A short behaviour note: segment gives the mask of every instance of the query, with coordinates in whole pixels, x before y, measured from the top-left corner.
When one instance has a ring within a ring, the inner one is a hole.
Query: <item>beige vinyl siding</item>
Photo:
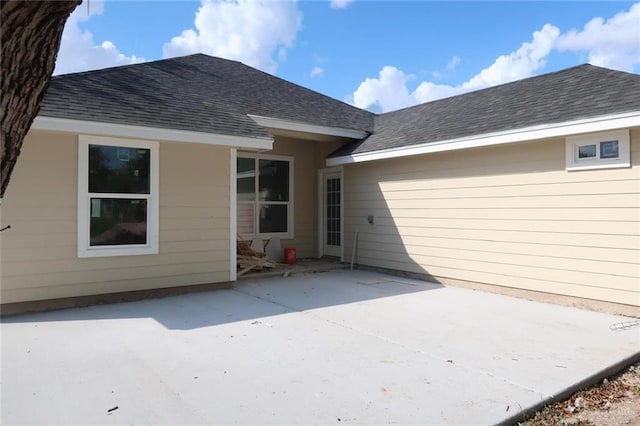
[[[2,225],[11,225],[11,230],[2,234],[2,304],[15,302],[228,281],[230,277],[229,206],[229,173],[230,153],[228,148],[191,144],[161,142],[159,150],[160,181],[159,186],[159,254],[146,255],[86,258],[77,258],[77,167],[78,136],[69,134],[34,132],[29,134],[2,205]]]
[[[350,165],[345,168],[345,253],[350,261],[355,230],[359,232],[356,261],[360,264],[430,275],[451,280],[460,280],[640,306],[640,128],[631,131],[632,168],[566,172],[565,167],[565,142],[563,138],[503,146],[482,148]],[[367,215],[375,215],[375,226],[367,223]]]
[[[283,239],[281,243],[283,247],[295,247],[298,258],[311,257],[317,256],[318,249],[317,245],[318,219],[318,170],[325,167],[325,157],[340,146],[340,142],[321,142],[309,140],[288,138],[279,136],[275,140],[273,150],[267,153],[274,155],[284,155],[294,157],[294,239]]]

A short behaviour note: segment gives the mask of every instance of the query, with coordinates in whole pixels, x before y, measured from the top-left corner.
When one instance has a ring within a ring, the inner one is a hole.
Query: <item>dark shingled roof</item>
[[[269,137],[267,131],[249,118],[247,114],[283,119],[316,125],[372,132],[368,138],[345,145],[330,156],[334,157],[449,140],[464,137],[633,111],[640,111],[640,76],[589,65],[583,65],[378,115],[368,112],[234,61],[198,54],[183,57],[53,77],[39,114],[43,116],[154,127],[248,137]]]
[[[516,129],[634,111],[640,111],[640,75],[616,71],[585,64],[567,69],[423,104],[376,116],[373,134],[364,140],[349,144],[330,155],[335,157],[448,140],[469,136]]]
[[[269,137],[268,133],[246,115],[251,114],[301,122],[309,124],[367,131],[372,130],[374,115],[368,112],[234,61],[198,54],[188,56],[53,77],[39,113],[42,116],[163,128],[248,137]]]

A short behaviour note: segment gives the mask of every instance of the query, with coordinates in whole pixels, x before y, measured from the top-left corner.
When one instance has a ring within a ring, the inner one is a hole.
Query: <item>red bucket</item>
[[[284,250],[284,263],[286,264],[293,265],[297,263],[297,261],[296,248],[292,247],[285,247]]]

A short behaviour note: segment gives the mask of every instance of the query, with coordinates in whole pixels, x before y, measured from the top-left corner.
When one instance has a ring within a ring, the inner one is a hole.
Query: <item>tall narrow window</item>
[[[157,179],[158,166],[157,143],[93,137],[81,137],[79,144],[78,255],[82,257],[107,256],[157,253],[157,222],[158,214]]]
[[[280,236],[284,238],[293,238],[292,219],[292,189],[293,159],[289,157],[275,156],[251,156],[247,154],[239,154],[237,161],[237,221],[238,233],[244,238],[256,236]]]

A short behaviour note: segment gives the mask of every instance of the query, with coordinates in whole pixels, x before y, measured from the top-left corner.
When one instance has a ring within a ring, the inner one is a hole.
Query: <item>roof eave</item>
[[[326,159],[327,166],[334,166],[417,155],[474,148],[523,142],[554,137],[561,137],[578,134],[619,129],[640,126],[640,111],[634,111],[617,114],[589,118],[559,123],[541,125],[499,132],[488,133],[441,141],[361,153],[331,158]]]
[[[368,136],[368,132],[360,130],[310,124],[296,121],[277,118],[260,116],[251,114],[247,114],[252,120],[262,127],[275,129],[330,136],[360,140]]]
[[[52,131],[115,137],[190,143],[224,146],[249,150],[271,150],[273,145],[273,137],[249,137],[219,134],[173,129],[90,121],[43,116],[38,115],[34,120],[30,130]]]

